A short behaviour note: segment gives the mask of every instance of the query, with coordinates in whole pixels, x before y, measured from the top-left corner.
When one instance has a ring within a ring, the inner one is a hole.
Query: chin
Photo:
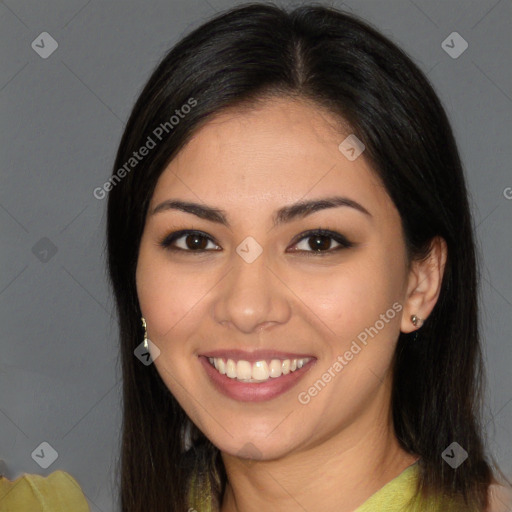
[[[269,435],[265,433],[256,433],[252,434],[246,430],[231,431],[232,437],[224,432],[217,436],[208,436],[212,443],[224,454],[231,456],[249,460],[271,460],[278,459],[288,454],[296,448],[300,444],[300,441],[292,438],[286,433],[281,433],[277,435]]]

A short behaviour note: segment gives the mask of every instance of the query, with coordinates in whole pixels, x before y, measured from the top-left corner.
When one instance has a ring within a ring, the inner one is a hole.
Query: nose
[[[274,270],[268,267],[264,252],[254,262],[248,263],[235,254],[233,266],[217,288],[217,294],[214,306],[214,318],[218,323],[238,330],[247,334],[260,331],[273,325],[286,323],[290,317],[291,310],[287,295],[288,289]]]

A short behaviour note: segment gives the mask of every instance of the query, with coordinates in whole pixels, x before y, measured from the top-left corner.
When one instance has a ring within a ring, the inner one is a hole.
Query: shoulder
[[[489,505],[485,512],[510,512],[512,509],[512,487],[500,485],[496,483],[489,485]]]
[[[90,512],[90,508],[78,482],[68,472],[57,470],[46,476],[26,473],[12,481],[0,476],[0,510],[7,512],[16,512],[24,510],[38,511],[42,510],[50,512],[62,512],[70,510],[74,512]]]

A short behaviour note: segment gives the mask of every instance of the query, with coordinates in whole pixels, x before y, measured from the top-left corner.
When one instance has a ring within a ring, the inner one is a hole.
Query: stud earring
[[[412,323],[416,326],[418,325],[418,321],[420,321],[421,322],[420,327],[423,324],[424,320],[413,314],[410,318]]]
[[[144,330],[144,337],[143,344],[144,342],[144,347],[147,351],[149,349],[148,344],[147,331],[146,326],[146,322],[143,316],[142,319],[142,323]]]

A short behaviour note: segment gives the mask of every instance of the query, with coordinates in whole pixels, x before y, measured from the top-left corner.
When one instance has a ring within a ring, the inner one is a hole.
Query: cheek
[[[307,277],[302,274],[290,277],[294,282],[292,286],[297,295],[311,312],[313,321],[321,327],[329,337],[335,336],[342,343],[351,340],[366,328],[372,325],[397,302],[401,300],[400,291],[403,285],[403,271],[399,255],[387,255],[382,251],[366,251],[359,257],[355,257],[347,264],[334,267],[328,272]],[[399,320],[393,309],[386,319],[391,324],[399,325]]]
[[[148,331],[157,343],[159,339],[162,343],[165,337],[170,335],[170,331],[180,324],[184,318],[193,313],[194,309],[201,309],[201,300],[214,283],[213,279],[206,273],[198,271],[198,269],[186,270],[182,267],[178,268],[170,263],[163,250],[161,255],[141,244],[136,276],[137,290],[141,310],[146,319],[148,326]]]

